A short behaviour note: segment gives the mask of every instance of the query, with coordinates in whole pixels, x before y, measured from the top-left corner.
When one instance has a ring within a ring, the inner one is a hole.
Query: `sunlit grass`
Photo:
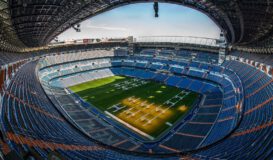
[[[87,102],[95,106],[104,113],[106,111],[112,114],[125,122],[138,129],[156,138],[160,135],[165,131],[171,128],[171,125],[166,124],[174,124],[190,110],[192,105],[197,98],[197,94],[191,93],[172,107],[167,106],[162,104],[175,96],[182,91],[182,90],[175,87],[167,86],[157,82],[151,81],[147,83],[131,89],[125,90],[115,87],[116,84],[121,84],[127,81],[132,81],[133,78],[126,77],[114,76],[110,77],[92,81],[82,84],[71,87],[69,88],[75,93],[76,93],[84,99]],[[108,109],[117,104],[125,106],[123,109],[116,111]],[[128,98],[134,99],[134,103],[129,101]]]

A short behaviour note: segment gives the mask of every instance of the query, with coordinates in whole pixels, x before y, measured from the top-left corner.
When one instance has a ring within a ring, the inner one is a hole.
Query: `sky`
[[[107,12],[105,12],[94,17],[88,19],[80,23],[81,25],[81,32],[77,32],[73,29],[69,29],[58,36],[58,40],[68,40],[90,38],[121,38],[131,36],[137,37],[146,36],[191,36],[200,37],[215,38],[219,38],[220,30],[219,28],[209,17],[202,13],[193,9],[185,7],[180,5],[164,3],[159,3],[159,18],[154,17],[153,3],[140,3],[138,4],[133,4],[116,8]]]

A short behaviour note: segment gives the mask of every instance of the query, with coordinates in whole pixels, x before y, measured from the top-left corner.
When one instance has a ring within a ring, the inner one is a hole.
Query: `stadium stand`
[[[183,1],[169,0],[168,2],[187,6],[203,12],[212,18],[223,31],[224,36],[228,45],[221,48],[221,40],[216,40],[212,47],[201,44],[192,44],[173,42],[157,42],[138,43],[128,39],[88,44],[74,44],[55,46],[46,46],[58,35],[70,27],[76,25],[84,19],[104,12],[116,7],[144,1],[111,1],[107,0],[99,1],[77,1],[19,0],[0,0],[0,114],[1,118],[0,141],[0,159],[49,159],[86,160],[91,159],[98,160],[102,159],[117,160],[143,160],[164,159],[168,160],[189,159],[257,159],[262,160],[273,159],[273,65],[272,46],[273,21],[272,2],[264,0],[254,1],[239,1],[235,0],[223,1],[203,1],[193,0]],[[170,130],[155,140],[145,141],[138,134],[103,114],[71,91],[68,87],[94,80],[115,75],[125,76],[145,80],[150,80],[199,94],[198,99],[191,110],[176,124]],[[221,55],[224,49],[227,55]]]
[[[268,113],[272,112],[272,108],[266,106],[272,105],[272,79],[261,71],[241,62],[235,61],[228,61],[223,64],[223,68],[209,64],[185,61],[180,63],[175,61],[169,62],[159,57],[155,59],[144,56],[127,57],[121,56],[108,55],[109,51],[92,51],[91,57],[86,57],[79,61],[78,57],[71,54],[63,55],[62,62],[58,61],[53,61],[56,55],[47,57],[39,62],[40,69],[39,76],[46,92],[50,96],[53,103],[66,104],[75,104],[69,105],[58,106],[66,111],[65,115],[72,121],[70,122],[85,133],[89,132],[89,136],[93,139],[97,140],[106,145],[111,145],[123,150],[133,148],[135,152],[151,152],[145,149],[145,144],[138,144],[136,140],[131,139],[121,140],[126,138],[121,133],[109,126],[108,127],[101,121],[94,121],[91,117],[96,116],[91,114],[75,103],[74,97],[67,96],[67,92],[55,86],[61,85],[65,86],[91,80],[116,74],[121,75],[127,75],[149,79],[154,78],[167,84],[184,88],[205,94],[206,97],[203,103],[184,125],[178,127],[173,135],[162,143],[157,143],[158,147],[153,148],[153,153],[173,153],[205,148],[218,141],[216,149],[207,149],[191,156],[201,158],[210,157],[215,153],[219,152],[218,147],[223,148],[226,143],[232,143],[235,137],[244,143],[250,143],[244,136],[260,131],[269,138],[267,142],[263,143],[264,147],[270,146],[270,137],[265,129],[271,129],[271,123],[270,118],[263,120],[258,123],[252,113],[256,111]],[[64,119],[58,116],[58,112],[41,108],[46,103],[34,97],[42,95],[40,88],[39,94],[31,92],[34,102],[24,101],[17,104],[15,100],[13,105],[20,105],[22,103],[27,107],[42,115],[54,120],[64,123]],[[3,104],[7,104],[6,99],[19,99],[25,96],[15,95],[24,92],[9,88],[5,93]],[[24,121],[22,116],[20,120],[13,120],[15,123],[7,125],[13,129],[27,126]],[[95,132],[103,133],[106,137],[110,134],[113,139],[118,139],[123,145],[117,144],[105,137],[98,138]],[[218,158],[229,158],[238,154],[242,148],[231,152],[234,154],[220,154]],[[173,76],[169,76],[154,71],[164,69],[176,74]],[[269,95],[267,96],[255,99],[255,95],[259,93]],[[59,79],[59,83],[51,87],[50,83],[51,79],[56,83]],[[248,74],[238,69],[243,68],[253,74]],[[14,81],[12,86],[19,85],[23,82]],[[262,84],[253,85],[259,78]],[[32,62],[25,66],[34,66],[37,64]],[[71,66],[78,66],[79,70],[71,69]],[[214,86],[218,83],[221,87],[221,90]],[[88,124],[97,124],[91,129]],[[101,53],[105,54],[107,58],[101,57]],[[248,151],[244,156],[251,156]],[[259,110],[263,108],[267,108],[270,110]],[[186,78],[180,77],[183,75],[187,76]],[[191,143],[185,143],[189,139]],[[245,144],[245,150],[249,145]],[[132,70],[135,66],[139,68]],[[249,108],[242,108],[247,105]],[[223,142],[220,139],[226,138]],[[62,77],[66,77],[64,82]],[[226,152],[230,152],[227,148]],[[11,127],[16,124],[16,127]]]
[[[251,60],[256,61],[260,63],[263,63],[268,65],[273,66],[273,56],[271,54],[265,55],[258,54],[252,53],[240,52],[236,51],[238,52],[231,52],[231,55],[238,57],[241,57],[242,58]]]
[[[145,153],[149,154],[150,150],[145,149],[145,144],[140,143],[133,139],[126,139],[122,132],[117,131],[102,121],[91,118],[96,115],[88,112],[82,106],[75,103],[75,97],[70,97],[65,90],[59,88],[59,85],[67,86],[103,77],[114,75],[127,75],[149,79],[154,78],[167,84],[195,91],[206,95],[206,98],[196,111],[185,123],[176,129],[169,139],[156,144],[159,147],[153,147],[153,153],[174,153],[184,151],[190,151],[194,149],[201,149],[211,145],[218,141],[217,148],[237,138],[247,144],[247,138],[242,138],[258,131],[264,131],[264,135],[270,139],[270,135],[266,132],[266,128],[271,129],[271,123],[270,118],[259,121],[255,121],[255,112],[268,113],[272,113],[272,107],[265,107],[272,105],[272,78],[263,72],[247,64],[233,60],[224,62],[223,66],[218,66],[211,64],[201,63],[197,61],[168,61],[158,57],[155,59],[148,56],[120,56],[114,55],[112,51],[94,50],[87,53],[83,52],[48,56],[39,62],[39,70],[38,74],[41,80],[42,85],[52,101],[50,102],[47,98],[38,81],[31,84],[27,83],[26,77],[31,77],[30,72],[35,73],[35,71],[36,62],[31,62],[23,66],[15,75],[9,83],[9,87],[3,91],[3,112],[6,112],[9,116],[3,119],[6,124],[4,135],[18,152],[26,154],[28,149],[24,147],[17,148],[21,142],[16,142],[20,139],[26,137],[16,137],[10,133],[15,133],[21,136],[25,135],[29,136],[30,132],[47,135],[47,131],[42,126],[50,124],[54,121],[55,125],[70,130],[63,124],[67,123],[63,116],[70,120],[73,125],[88,135],[97,143],[101,143],[105,145],[111,145],[122,150],[127,150],[132,147],[135,152]],[[209,149],[192,155],[193,157],[204,158],[220,150]],[[34,115],[38,115],[42,117],[48,117],[48,120],[35,121],[34,125],[32,120]],[[175,74],[172,76],[155,72],[157,70],[165,70]],[[39,146],[34,151],[42,157],[46,155]],[[52,139],[48,137],[46,139],[58,143],[59,139]],[[17,110],[20,105],[30,111],[24,110]],[[56,61],[56,56],[62,56],[61,61]],[[28,138],[37,137],[38,140],[45,139],[39,136],[33,136]],[[76,144],[86,145],[90,145],[79,141]],[[263,144],[265,148],[270,144],[268,141]],[[234,156],[240,152],[239,151],[232,151]],[[81,58],[72,55],[77,54],[82,54]],[[223,158],[230,154],[225,154],[218,157]],[[221,90],[217,89],[217,83],[221,86]],[[54,127],[48,126],[49,130],[53,131]],[[229,137],[223,142],[220,141],[225,137]],[[7,106],[16,106],[12,110]],[[31,127],[30,131],[25,130],[28,126]],[[57,110],[52,105],[60,106]],[[72,142],[65,140],[69,144],[73,144]],[[188,139],[192,143],[185,143]],[[54,132],[54,137],[59,136]],[[96,125],[90,128],[90,124]],[[115,144],[118,142],[124,142],[121,144]],[[134,72],[130,69],[135,67]],[[244,71],[239,69],[244,67]],[[31,75],[35,79],[35,74]],[[60,104],[70,104],[61,106]],[[188,77],[180,77],[184,75]],[[180,143],[176,143],[179,139]],[[101,137],[102,132],[104,136]]]

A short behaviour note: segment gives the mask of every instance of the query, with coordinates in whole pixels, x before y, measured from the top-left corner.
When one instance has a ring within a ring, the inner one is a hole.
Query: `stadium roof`
[[[113,8],[132,3],[143,2],[147,2],[150,0],[0,0],[0,26],[1,30],[0,35],[1,40],[4,39],[6,43],[12,44],[18,46],[36,47],[44,45],[50,42],[56,36],[72,26],[88,18]],[[163,2],[176,3],[196,9],[206,14],[214,20],[223,31],[225,31],[227,39],[230,43],[240,45],[257,45],[260,43],[265,44],[272,41],[273,33],[273,2],[270,0],[164,0],[159,0],[159,2]]]

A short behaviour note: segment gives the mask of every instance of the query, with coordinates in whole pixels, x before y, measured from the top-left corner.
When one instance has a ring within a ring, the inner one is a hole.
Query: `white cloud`
[[[161,4],[160,9],[160,18],[154,18],[153,16],[154,12],[151,8],[152,4],[144,4],[137,4],[121,7],[91,18],[81,23],[81,32],[77,32],[76,33],[74,29],[70,29],[58,36],[60,40],[74,39],[91,38],[106,38],[104,37],[112,38],[132,36],[136,37],[143,36],[190,36],[203,37],[218,38],[220,33],[220,29],[204,14],[189,8],[179,6],[172,4]]]

